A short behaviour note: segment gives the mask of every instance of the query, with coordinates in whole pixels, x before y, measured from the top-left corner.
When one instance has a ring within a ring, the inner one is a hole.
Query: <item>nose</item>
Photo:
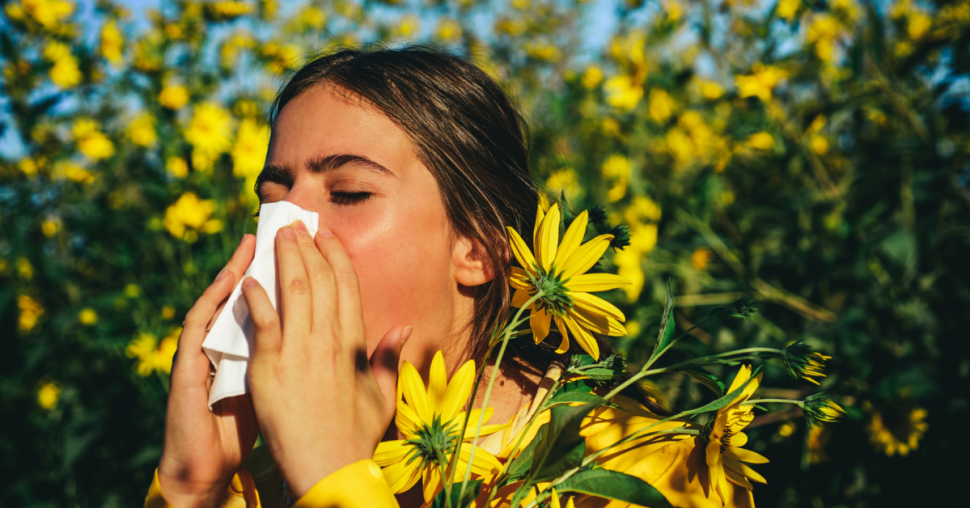
[[[325,198],[325,190],[322,181],[312,178],[298,178],[289,190],[284,200],[296,205],[305,210],[316,212],[320,212],[322,210]]]

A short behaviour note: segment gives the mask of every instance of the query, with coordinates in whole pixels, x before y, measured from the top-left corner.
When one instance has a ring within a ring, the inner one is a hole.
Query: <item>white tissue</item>
[[[254,343],[254,331],[248,306],[242,294],[241,284],[237,283],[226,304],[205,338],[202,347],[215,368],[215,374],[209,394],[208,402],[210,410],[220,399],[249,393],[247,373],[250,356]],[[318,213],[304,210],[289,202],[281,201],[260,206],[254,259],[244,275],[253,277],[266,292],[274,308],[278,309],[277,300],[277,277],[275,240],[278,229],[299,219],[305,223],[311,235],[315,235],[318,225]]]

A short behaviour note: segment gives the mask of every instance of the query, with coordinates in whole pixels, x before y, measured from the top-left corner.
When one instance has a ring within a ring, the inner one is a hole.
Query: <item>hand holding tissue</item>
[[[201,346],[215,368],[215,375],[209,393],[208,403],[211,411],[214,404],[225,398],[249,393],[247,374],[255,334],[248,306],[242,294],[242,284],[237,284]],[[275,240],[278,230],[299,219],[305,223],[311,236],[316,234],[319,214],[304,210],[289,202],[281,201],[260,206],[254,258],[243,278],[250,275],[266,290],[273,307],[278,309],[277,294],[277,266]]]

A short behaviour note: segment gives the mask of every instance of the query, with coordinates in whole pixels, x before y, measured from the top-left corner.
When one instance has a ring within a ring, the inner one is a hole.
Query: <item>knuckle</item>
[[[310,288],[307,280],[301,277],[299,277],[292,280],[288,283],[288,287],[291,293],[298,295],[304,295],[309,294]]]
[[[269,312],[258,315],[252,315],[252,320],[255,328],[259,331],[269,331],[278,328],[278,318],[275,312]]]

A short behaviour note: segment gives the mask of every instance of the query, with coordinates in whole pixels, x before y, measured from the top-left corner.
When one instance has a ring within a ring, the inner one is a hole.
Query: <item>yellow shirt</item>
[[[705,467],[704,448],[694,436],[673,434],[665,436],[632,441],[600,456],[597,461],[602,467],[639,477],[660,491],[672,505],[685,508],[755,507],[750,490],[729,483],[726,492],[726,503],[722,505],[719,496],[710,489]],[[292,506],[296,508],[398,508],[398,504],[377,463],[368,459],[353,463],[322,479]],[[283,508],[288,506],[281,479],[266,446],[255,449],[234,478],[220,507],[229,508]],[[590,413],[584,420],[580,433],[586,440],[586,453],[591,454],[661,419],[638,403],[619,395],[612,400],[620,409],[601,406]],[[560,372],[554,366],[546,375],[530,407],[524,408],[512,419],[510,427],[504,432],[489,436],[481,442],[481,447],[493,453],[502,461],[508,460],[523,428]],[[590,496],[577,496],[574,500],[577,508],[620,508],[634,505]],[[161,495],[157,471],[145,502],[145,508],[171,508]],[[503,488],[491,503],[490,508],[507,507],[515,486]],[[525,447],[548,418],[548,411],[538,417],[520,446]],[[684,422],[669,422],[653,428],[659,430],[681,426]],[[477,506],[484,506],[485,498],[478,500]]]

